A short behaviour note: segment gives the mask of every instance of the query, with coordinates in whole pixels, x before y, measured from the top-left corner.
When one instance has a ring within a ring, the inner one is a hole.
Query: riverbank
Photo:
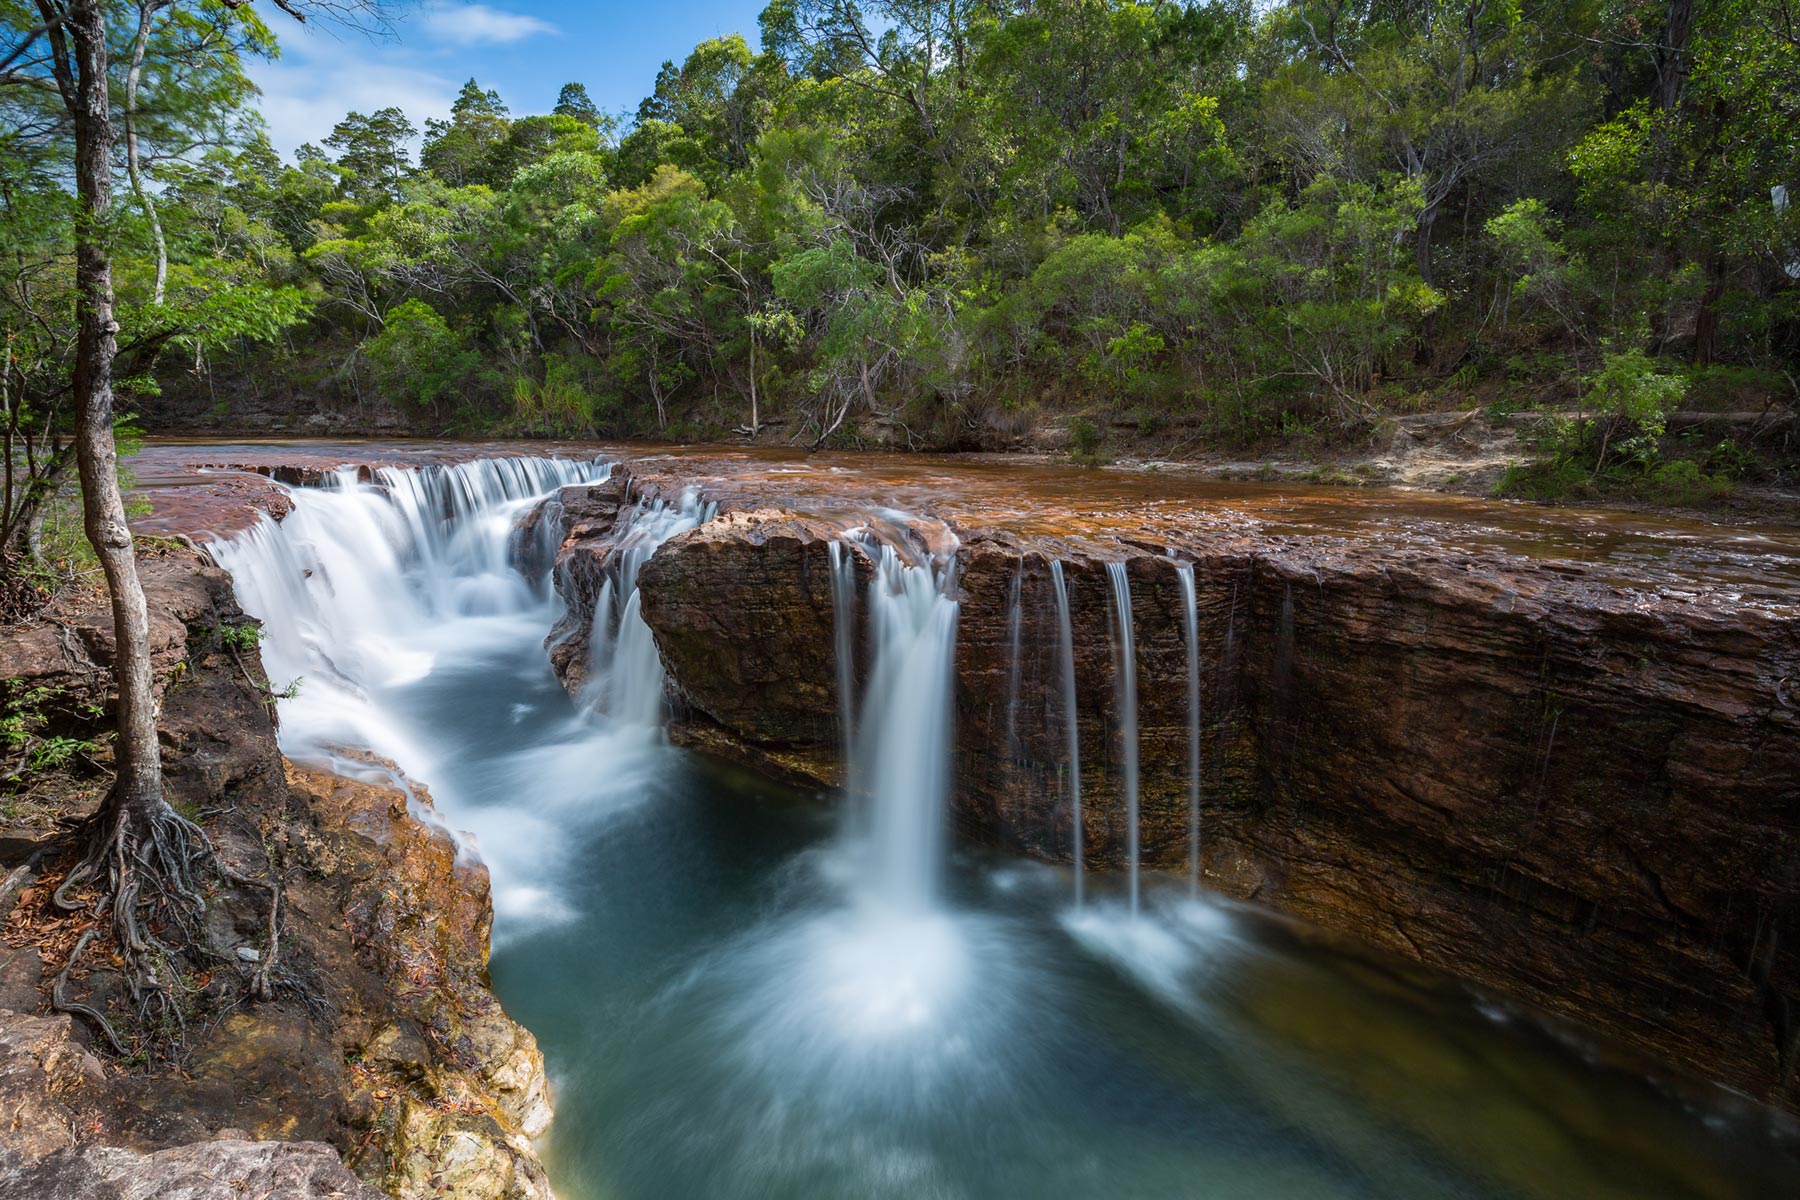
[[[196,1200],[237,1200],[242,1195],[463,1196],[510,1200],[547,1200],[550,1192],[530,1141],[550,1120],[542,1060],[530,1034],[507,1019],[486,985],[491,907],[485,869],[467,860],[433,817],[429,793],[379,761],[345,762],[346,776],[285,762],[276,744],[275,701],[260,663],[256,624],[239,609],[228,576],[188,550],[147,546],[142,565],[151,616],[166,776],[172,803],[205,828],[236,873],[262,886],[215,881],[197,967],[172,983],[181,1028],[138,1024],[102,941],[60,985],[55,977],[91,916],[61,913],[48,903],[69,855],[62,828],[90,812],[107,786],[110,616],[101,594],[70,590],[28,623],[0,631],[6,715],[24,734],[1,814],[5,960],[0,965],[0,1104],[11,1119],[0,1130],[0,1196],[88,1196],[103,1185],[146,1198],[187,1187]],[[51,1010],[52,991],[111,1014],[124,1052],[113,1052],[91,1021]],[[248,995],[253,973],[267,969],[273,998],[259,1003]]]

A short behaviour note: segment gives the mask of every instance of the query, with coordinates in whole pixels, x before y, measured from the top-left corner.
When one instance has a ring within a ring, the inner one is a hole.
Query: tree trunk
[[[1695,342],[1693,350],[1693,364],[1702,367],[1712,365],[1716,360],[1720,325],[1719,302],[1725,292],[1725,281],[1721,263],[1714,262],[1709,265],[1709,283],[1700,301],[1695,323]]]
[[[1417,219],[1416,252],[1417,271],[1423,284],[1435,288],[1435,275],[1432,263],[1432,249],[1435,226],[1441,211],[1440,202],[1434,201],[1425,207]],[[1436,330],[1436,312],[1427,312],[1421,321],[1420,342],[1414,357],[1416,362],[1422,365],[1431,361]]]
[[[1663,37],[1658,46],[1655,65],[1657,74],[1657,105],[1664,112],[1673,112],[1679,104],[1685,90],[1689,64],[1689,47],[1691,40],[1695,0],[1669,0]]]
[[[755,437],[760,431],[759,409],[757,385],[757,370],[756,359],[757,337],[753,326],[750,333],[750,377],[749,381],[751,405],[751,436]]]
[[[1421,282],[1435,288],[1435,276],[1432,263],[1432,250],[1435,228],[1440,212],[1440,203],[1434,200],[1422,210],[1417,219],[1416,254],[1416,265]]]
[[[82,490],[85,532],[101,563],[111,595],[115,643],[113,670],[118,691],[116,780],[99,820],[102,830],[149,820],[166,808],[162,786],[146,605],[117,476],[113,420],[112,373],[118,327],[114,314],[109,235],[113,136],[107,78],[108,57],[103,0],[77,0],[69,6],[66,28],[76,68],[72,112],[76,146],[75,173],[80,206],[75,235],[78,331],[74,383],[76,415],[75,449]]]
[[[72,444],[58,448],[44,465],[18,484],[14,506],[4,527],[4,551],[19,553],[35,563],[42,558],[44,524],[51,503],[61,490],[67,472],[72,463]]]

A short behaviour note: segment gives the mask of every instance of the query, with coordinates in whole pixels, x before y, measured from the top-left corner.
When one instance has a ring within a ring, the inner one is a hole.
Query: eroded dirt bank
[[[105,786],[105,745],[87,749],[63,768],[29,773],[8,798],[0,867],[7,874],[0,1021],[0,1196],[347,1196],[547,1198],[550,1190],[530,1142],[550,1121],[542,1061],[531,1035],[508,1019],[486,986],[490,907],[485,869],[460,859],[452,839],[428,823],[429,793],[380,762],[351,763],[356,779],[284,762],[276,746],[271,705],[248,619],[236,606],[228,577],[189,551],[164,550],[144,563],[162,702],[160,726],[171,801],[204,825],[228,862],[249,879],[280,881],[279,940],[270,942],[267,891],[220,883],[210,898],[203,952],[212,964],[176,985],[184,1020],[177,1063],[121,1020],[128,1057],[108,1053],[91,1023],[48,1010],[51,979],[90,915],[57,913],[47,897],[66,865],[56,823],[89,810]],[[111,628],[102,597],[67,597],[29,624],[0,632],[0,671],[9,715],[28,708],[38,735],[97,741],[107,707]],[[128,1012],[110,956],[98,942],[73,977],[70,998]],[[254,1003],[246,993],[252,971],[273,961],[274,1000]]]

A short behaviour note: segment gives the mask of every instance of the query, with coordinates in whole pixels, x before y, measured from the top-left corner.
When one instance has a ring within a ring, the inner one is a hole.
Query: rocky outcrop
[[[565,614],[545,641],[555,670],[571,693],[578,691],[587,674],[586,652],[592,633],[593,615],[612,550],[613,535],[628,501],[630,478],[621,473],[600,484],[566,487],[548,502],[532,509],[523,519],[514,544],[523,547],[550,540],[558,547],[549,566],[554,572],[555,585],[566,604]],[[541,539],[541,525],[557,531],[554,539]]]
[[[1194,564],[1202,705],[1202,867],[1209,886],[1285,910],[1636,1040],[1694,1070],[1791,1108],[1800,1039],[1800,956],[1788,942],[1800,916],[1800,714],[1788,692],[1800,678],[1800,622],[1792,611],[1750,601],[1709,604],[1624,588],[1603,569],[1566,561],[1229,532],[1121,540],[1037,539],[966,529],[954,572],[961,609],[957,655],[955,820],[970,837],[1064,862],[1073,849],[1058,635],[1048,561],[1061,560],[1070,593],[1088,866],[1122,867],[1126,839],[1119,748],[1121,706],[1108,561],[1125,561],[1135,621],[1144,863],[1180,869],[1189,856],[1189,723],[1185,601],[1176,563]],[[839,774],[828,550],[831,527],[778,510],[733,513],[666,543],[640,574],[643,615],[656,634],[677,702],[678,738],[827,784]]]
[[[348,1200],[379,1200],[383,1193],[357,1179],[331,1147],[320,1143],[253,1142],[230,1138],[182,1146],[149,1154],[122,1148],[92,1145],[60,1151],[39,1160],[0,1165],[0,1200],[239,1200],[253,1196],[265,1200],[322,1200],[327,1197]]]
[[[655,632],[682,719],[674,732],[688,744],[721,750],[790,778],[836,783],[839,776],[836,748],[839,732],[829,545],[837,535],[835,527],[777,510],[727,514],[678,538],[651,558],[638,577],[644,618]],[[728,596],[711,589],[726,578],[731,581]],[[855,557],[867,573],[866,557]]]
[[[550,1189],[529,1141],[547,1130],[551,1116],[542,1058],[530,1033],[508,1019],[487,987],[486,970],[492,914],[486,867],[463,856],[437,819],[428,792],[379,760],[347,761],[333,772],[289,764],[289,791],[305,818],[292,843],[309,867],[336,881],[353,963],[333,964],[331,1000],[341,1016],[335,1033],[347,1065],[343,1080],[345,1112],[350,1125],[366,1130],[352,1157],[357,1169],[400,1200],[441,1195],[548,1200]]]
[[[0,1125],[0,1196],[375,1196],[544,1200],[551,1194],[531,1144],[550,1119],[542,1060],[531,1035],[508,1019],[487,987],[486,965],[492,913],[485,871],[461,856],[423,790],[383,763],[345,759],[355,779],[285,763],[276,747],[272,704],[255,648],[254,625],[236,606],[228,576],[186,551],[165,549],[142,560],[156,662],[166,783],[173,804],[202,818],[225,859],[246,879],[281,881],[280,941],[270,943],[268,889],[221,882],[210,899],[204,937],[210,968],[193,972],[181,1069],[106,1066],[84,1047],[96,1036],[86,1023],[43,1014],[48,984],[74,937],[70,919],[45,904],[64,854],[59,822],[87,813],[103,791],[111,631],[103,594],[68,593],[29,625],[0,635],[0,701],[35,737],[81,740],[87,748],[60,765],[29,769],[12,783],[0,839],[0,902]],[[121,1012],[120,981],[95,951],[72,981],[73,996]],[[274,951],[274,999],[255,1003],[246,996],[250,972]]]

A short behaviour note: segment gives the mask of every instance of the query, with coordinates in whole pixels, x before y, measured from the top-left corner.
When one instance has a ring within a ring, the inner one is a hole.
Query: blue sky
[[[756,18],[767,0],[699,0],[689,3],[636,2],[549,3],[544,0],[425,0],[405,5],[388,36],[375,38],[351,31],[296,24],[271,7],[266,17],[279,36],[283,52],[277,62],[252,64],[251,74],[263,91],[261,107],[276,148],[287,155],[304,142],[321,140],[345,113],[398,105],[422,129],[427,118],[446,116],[455,93],[469,77],[497,90],[516,115],[549,112],[563,82],[582,81],[601,109],[630,112],[649,91],[664,59],[682,60],[697,41],[739,31],[756,46]]]

